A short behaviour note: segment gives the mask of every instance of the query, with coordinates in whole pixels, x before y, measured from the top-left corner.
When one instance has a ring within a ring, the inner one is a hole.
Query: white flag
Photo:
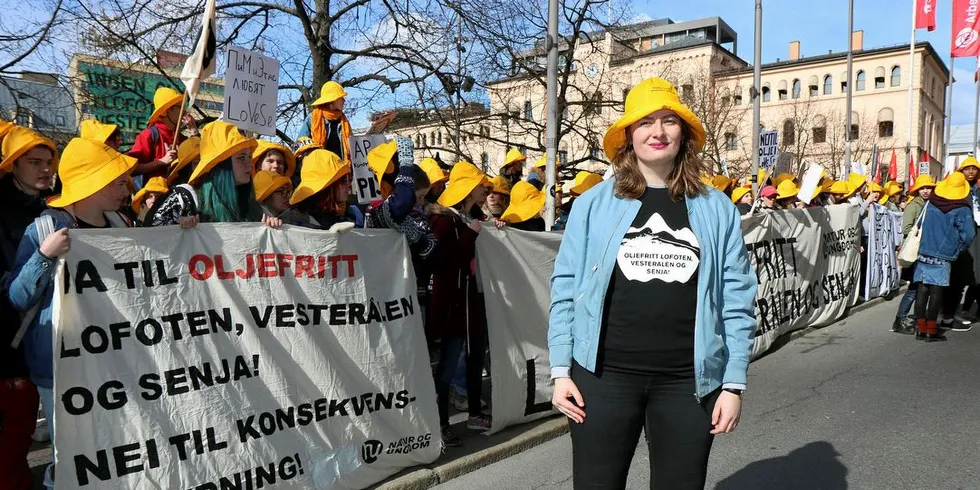
[[[199,88],[200,80],[214,74],[215,68],[216,39],[215,34],[215,0],[206,0],[202,21],[202,31],[194,52],[186,61],[181,74],[181,79],[185,85],[190,105],[194,104]]]

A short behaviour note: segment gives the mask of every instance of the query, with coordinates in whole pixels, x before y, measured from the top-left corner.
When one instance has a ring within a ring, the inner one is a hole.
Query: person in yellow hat
[[[976,234],[976,225],[973,218],[972,187],[963,173],[956,170],[938,184],[924,212],[919,250],[919,259],[916,263],[913,282],[919,284],[915,306],[916,328],[916,338],[930,342],[947,340],[939,331],[937,322],[943,301],[944,289],[949,286],[952,263],[970,246]]]
[[[508,151],[503,162],[498,170],[498,175],[503,176],[508,182],[512,186],[523,179],[523,168],[527,158],[518,148],[511,148]]]
[[[351,155],[349,142],[352,132],[351,126],[344,112],[345,99],[348,94],[338,82],[328,81],[321,86],[319,97],[310,104],[312,109],[300,131],[299,138],[309,138],[318,146],[334,153],[343,160],[351,161]]]
[[[491,425],[490,416],[483,414],[480,401],[482,390],[482,369],[487,338],[483,313],[485,306],[477,290],[477,284],[472,264],[475,259],[475,241],[482,228],[482,222],[471,218],[471,212],[483,205],[491,188],[490,179],[472,163],[461,161],[453,165],[448,183],[429,219],[430,225],[440,250],[437,260],[433,260],[432,289],[426,329],[433,338],[441,339],[442,350],[435,376],[438,408],[443,443],[451,447],[461,445],[460,441],[449,424],[449,404],[450,382],[453,378],[462,353],[466,352],[467,383],[469,414],[466,427],[476,430],[488,430]],[[503,222],[493,221],[498,226]],[[459,305],[470,305],[459,309]]]
[[[293,177],[296,167],[296,159],[293,153],[289,149],[282,145],[266,140],[258,140],[257,145],[252,156],[256,172],[264,170],[276,172],[290,179]]]
[[[777,186],[776,205],[778,209],[789,210],[805,208],[805,205],[798,199],[799,189],[792,179],[781,180],[781,183]]]
[[[888,181],[883,187],[882,195],[878,202],[879,204],[887,207],[891,211],[896,212],[900,212],[899,205],[901,195],[903,188],[901,184],[895,181]]]
[[[158,87],[154,93],[153,102],[154,109],[147,121],[147,127],[137,135],[128,155],[137,159],[138,164],[133,173],[137,189],[150,178],[158,176],[167,177],[172,163],[177,157],[177,148],[173,145],[174,137],[181,123],[192,135],[197,133],[197,123],[188,111],[181,116],[181,104],[183,100],[183,94],[169,87]],[[178,146],[184,139],[183,135],[178,135],[177,140]]]
[[[117,150],[122,143],[120,130],[118,126],[114,124],[102,123],[93,119],[82,120],[79,127],[80,137],[105,144]]]
[[[602,176],[597,174],[585,171],[581,171],[576,174],[575,179],[570,183],[571,187],[567,190],[570,197],[567,202],[560,204],[560,211],[556,216],[556,220],[552,227],[552,231],[563,231],[567,225],[567,221],[573,208],[575,202],[579,196],[602,182]]]
[[[399,150],[397,141],[393,139],[372,148],[368,153],[367,158],[368,166],[374,175],[378,184],[382,199],[386,199],[392,193],[394,186],[395,173]]]
[[[977,315],[970,312],[974,303],[980,302],[980,237],[954,262],[950,286],[945,293],[945,303],[942,310],[942,327],[957,331],[966,331],[971,329],[971,324],[977,320]],[[971,190],[970,198],[975,224],[980,227],[980,188],[978,188],[978,178],[980,178],[980,163],[975,157],[969,156],[958,166],[958,171],[963,174]],[[961,306],[959,299],[966,287],[965,300]]]
[[[108,217],[117,214],[120,200],[129,192],[127,184],[131,172],[136,164],[136,160],[120,153],[104,144],[81,138],[73,138],[65,148],[59,174],[62,181],[62,192],[48,201],[49,209],[27,227],[17,251],[13,266],[10,272],[7,294],[11,307],[24,314],[35,308],[36,313],[30,321],[23,339],[31,380],[36,386],[45,413],[52,414],[56,412],[53,388],[53,335],[52,314],[55,274],[58,259],[71,249],[71,229],[105,228],[129,225]],[[38,235],[39,225],[42,230],[51,227],[54,231],[42,237]],[[52,441],[56,440],[53,426],[49,426]],[[46,222],[48,226],[40,226],[38,220]],[[53,478],[53,470],[49,470],[48,476]],[[16,329],[19,321],[10,327]]]
[[[137,221],[142,223],[148,213],[153,207],[155,203],[168,193],[169,189],[167,182],[163,177],[154,177],[148,181],[146,185],[136,193],[132,200],[132,208],[136,216]]]
[[[290,200],[290,209],[280,215],[283,223],[318,229],[341,231],[350,226],[363,227],[364,218],[357,206],[348,206],[348,199],[351,193],[351,167],[348,161],[341,160],[339,156],[328,150],[318,149],[312,151],[305,157],[299,185],[295,189]]]
[[[199,136],[194,136],[187,139],[178,146],[177,158],[172,164],[170,173],[167,179],[168,186],[173,186],[179,184],[187,184],[194,169],[200,161],[200,150],[201,140]]]
[[[791,181],[795,184],[799,182],[795,175],[788,173],[781,173],[772,177],[772,185],[777,188],[782,183],[786,181]]]
[[[543,191],[537,189],[531,184],[527,182],[520,182],[512,188],[510,203],[500,218],[513,228],[528,231],[546,231],[545,222],[541,215],[544,211],[546,197]]]
[[[846,202],[845,196],[850,192],[848,182],[844,181],[833,181],[826,192],[828,204],[840,204]]]
[[[505,177],[498,175],[490,180],[492,188],[483,207],[483,212],[488,216],[499,219],[503,215],[510,203],[511,187],[509,183]]]
[[[884,188],[879,184],[875,182],[871,182],[865,187],[864,195],[866,202],[871,203],[877,203],[881,198],[884,194]]]
[[[0,147],[0,153],[4,157],[0,161],[0,189],[4,189],[3,196],[19,201],[43,198],[49,196],[53,183],[53,177],[58,168],[58,152],[54,141],[39,134],[31,129],[19,126],[10,128]]]
[[[574,456],[573,483],[574,487],[622,488],[637,440],[644,429],[650,434],[651,461],[671,461],[651,468],[663,488],[696,488],[704,482],[713,435],[731,432],[739,424],[742,390],[746,389],[748,361],[757,324],[753,314],[757,283],[742,239],[741,218],[729,197],[699,180],[710,169],[700,156],[705,144],[705,128],[694,112],[683,104],[673,84],[653,77],[640,82],[627,94],[623,116],[610,126],[603,139],[603,148],[615,174],[577,199],[564,233],[552,276],[548,342],[554,387],[552,404],[569,419]],[[670,436],[659,431],[670,425]],[[636,421],[624,429],[623,420]],[[670,371],[671,382],[661,376]]]
[[[751,185],[746,186],[742,186],[735,188],[732,192],[732,200],[741,215],[747,215],[752,208],[752,204],[754,199]]]
[[[264,213],[268,216],[279,217],[290,207],[290,199],[292,195],[292,183],[290,179],[280,173],[268,170],[259,170],[253,178],[256,195],[256,199],[260,202]]]
[[[929,200],[936,185],[931,176],[926,173],[918,176],[909,189],[909,194],[911,199],[904,209],[902,220],[902,226],[903,240],[908,237],[926,204]],[[918,285],[913,284],[915,264],[910,267],[904,267],[901,274],[903,280],[908,281],[910,285],[900,301],[897,313],[892,328],[893,332],[909,335],[915,333],[915,326],[914,321],[909,321],[908,316],[911,311],[917,295]]]
[[[426,197],[426,203],[435,203],[438,198],[444,190],[449,178],[449,174],[444,170],[440,166],[436,160],[431,158],[424,158],[418,165],[425,172],[430,184],[430,190]]]

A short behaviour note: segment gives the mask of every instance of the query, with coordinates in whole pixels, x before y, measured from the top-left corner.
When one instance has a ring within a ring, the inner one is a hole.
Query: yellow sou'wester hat
[[[163,177],[152,177],[142,189],[136,193],[132,200],[132,208],[134,212],[139,213],[143,204],[143,199],[148,193],[153,192],[163,194],[165,194],[170,190],[166,181]]]
[[[599,175],[591,172],[581,171],[576,174],[574,181],[574,185],[571,187],[570,192],[572,196],[578,196],[602,182],[602,177]]]
[[[258,143],[252,138],[247,138],[241,134],[237,127],[224,121],[215,121],[205,126],[201,131],[200,160],[188,182],[192,184],[212,170],[216,166],[233,155],[242,151],[248,151],[250,155]]]
[[[53,153],[52,168],[52,172],[56,172],[58,167],[59,155],[54,141],[41,135],[33,130],[22,126],[12,126],[8,131],[4,138],[0,150],[0,154],[4,157],[0,164],[0,174],[12,170],[15,161],[34,148],[39,146],[43,146],[50,149]]]
[[[500,166],[500,170],[515,164],[522,164],[527,160],[526,156],[521,153],[517,148],[511,148],[507,153],[505,157],[504,163]]]
[[[441,206],[451,207],[464,200],[475,189],[480,185],[487,186],[492,185],[486,175],[471,163],[464,161],[460,161],[455,164],[450,173],[449,181],[446,188],[437,201]]]
[[[397,152],[397,141],[391,140],[376,146],[369,151],[367,157],[368,166],[372,171],[380,184],[382,180],[383,175],[395,172],[395,165],[392,159]]]
[[[649,78],[641,82],[628,93],[625,103],[625,114],[608,129],[603,140],[603,148],[608,159],[613,160],[620,150],[627,145],[626,129],[632,124],[660,110],[670,110],[679,116],[688,126],[691,132],[690,137],[694,139],[694,150],[699,153],[704,147],[706,138],[703,124],[695,114],[680,101],[676,89],[671,83],[659,78]]]
[[[172,184],[180,171],[192,162],[200,158],[201,137],[195,136],[187,139],[178,145],[177,159],[171,165],[172,169],[167,179],[168,184]]]
[[[320,95],[310,106],[317,106],[331,103],[340,98],[346,97],[347,93],[340,84],[334,81],[328,81],[321,86]]]
[[[417,165],[424,171],[430,182],[430,185],[433,186],[439,183],[447,181],[449,177],[447,172],[442,169],[434,159],[430,158],[425,158]]]
[[[520,181],[514,185],[511,191],[511,200],[508,207],[501,216],[501,220],[512,224],[526,221],[538,215],[546,202],[546,197],[545,193],[539,190],[533,185],[525,181]]]
[[[147,124],[151,124],[164,115],[173,107],[182,103],[183,99],[183,94],[169,87],[161,87],[156,89],[153,99],[154,106],[154,110],[148,119]]]
[[[59,172],[63,187],[60,195],[48,200],[48,206],[62,208],[78,202],[93,195],[120,177],[129,174],[137,163],[137,159],[121,153],[104,144],[81,138],[73,138],[66,147],[63,153],[64,163]]]
[[[747,194],[752,192],[751,186],[742,186],[734,189],[732,193],[732,202],[737,203]]]
[[[253,183],[256,194],[256,200],[261,202],[268,198],[274,192],[283,187],[291,184],[290,178],[275,172],[262,170],[257,172],[253,178]]]
[[[971,187],[964,174],[959,171],[954,171],[948,176],[936,185],[934,193],[942,198],[955,201],[965,199],[970,193]]]
[[[910,195],[925,187],[936,187],[936,184],[931,175],[926,174],[922,174],[917,177],[914,182],[912,186],[909,190]]]
[[[311,152],[305,159],[300,172],[301,176],[301,181],[294,191],[290,201],[290,205],[295,205],[336,183],[339,179],[351,173],[351,165],[347,162],[342,160],[334,153],[327,150],[318,149]]]
[[[511,187],[509,183],[503,176],[497,176],[489,180],[493,187],[491,192],[494,193],[501,194],[509,196],[511,193]]]
[[[79,129],[81,138],[87,139],[101,143],[108,144],[111,136],[118,131],[118,126],[114,124],[105,124],[93,119],[82,120]]]
[[[790,198],[798,196],[799,190],[795,183],[791,180],[785,180],[781,182],[777,188],[777,194],[776,199],[778,200]]]

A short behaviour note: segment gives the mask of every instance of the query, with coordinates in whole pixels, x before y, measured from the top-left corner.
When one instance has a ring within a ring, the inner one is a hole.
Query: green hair
[[[232,160],[228,159],[218,165],[204,176],[198,192],[200,203],[200,217],[202,222],[228,223],[233,222],[257,222],[261,220],[262,212],[255,196],[254,187],[251,182],[241,185],[236,184],[234,174]]]

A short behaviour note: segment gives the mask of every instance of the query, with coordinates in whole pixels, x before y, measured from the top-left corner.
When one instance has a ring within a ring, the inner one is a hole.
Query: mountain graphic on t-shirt
[[[668,225],[660,214],[654,213],[642,227],[630,227],[622,240],[617,258],[620,269],[628,280],[646,282],[655,279],[666,282],[686,283],[692,276],[699,264],[699,244],[695,235],[689,228],[683,227],[675,230]]]

